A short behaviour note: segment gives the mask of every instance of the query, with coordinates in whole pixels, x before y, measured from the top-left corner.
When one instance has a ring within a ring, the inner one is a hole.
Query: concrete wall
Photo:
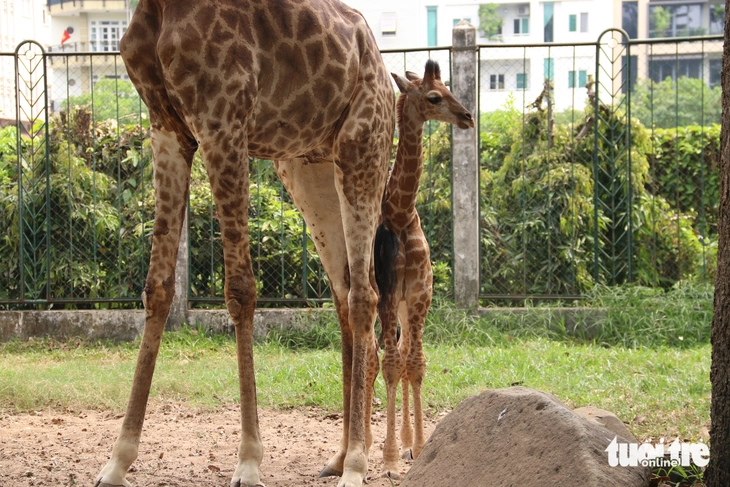
[[[81,338],[92,341],[110,341],[115,342],[132,341],[141,335],[144,325],[144,310],[91,310],[67,311],[50,310],[46,311],[0,311],[0,342],[16,339],[23,340],[45,337],[58,339]],[[546,308],[538,310],[529,308],[492,308],[477,310],[478,316],[487,317],[498,315],[519,315],[529,313],[544,313],[550,316],[550,321],[560,330],[564,329],[570,335],[577,334],[586,338],[592,337],[599,321],[605,317],[605,310],[589,308]],[[333,309],[262,309],[256,311],[254,317],[254,340],[264,339],[271,330],[309,329],[317,325],[321,314],[335,314]],[[187,322],[190,326],[221,334],[233,334],[233,325],[226,310],[187,310]],[[180,326],[169,324],[173,330]]]
[[[145,314],[144,310],[49,310],[47,311],[0,311],[0,342],[16,339],[25,340],[32,337],[36,338],[45,337],[64,339],[77,337],[93,341],[134,341],[143,331]],[[334,312],[330,309],[266,309],[256,311],[254,318],[254,339],[264,339],[271,329],[294,329],[300,327],[310,327],[317,322],[317,314]],[[233,334],[233,325],[226,310],[188,310],[184,323],[173,323],[168,320],[168,329],[178,329],[181,325],[186,323],[195,328],[199,327],[215,333]]]

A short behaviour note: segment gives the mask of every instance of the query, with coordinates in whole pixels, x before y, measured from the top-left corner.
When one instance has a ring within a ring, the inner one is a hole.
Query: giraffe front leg
[[[154,162],[154,180],[156,196],[152,246],[149,270],[142,298],[146,313],[144,329],[129,400],[119,436],[114,445],[110,459],[96,478],[95,487],[131,486],[125,477],[128,470],[137,457],[143,423],[157,356],[164,327],[173,300],[175,265],[187,198],[190,169],[193,153],[189,148],[181,146],[175,133],[153,126],[152,143]]]
[[[259,430],[253,352],[253,320],[256,303],[255,283],[250,252],[248,225],[248,205],[249,185],[247,139],[241,127],[229,131],[220,130],[210,133],[200,128],[202,134],[200,146],[214,197],[222,240],[225,271],[225,284],[224,295],[228,311],[235,328],[237,364],[239,381],[241,436],[238,452],[238,462],[230,483],[231,487],[246,487],[261,486],[259,467],[263,457],[263,447]]]
[[[413,429],[411,424],[410,391],[410,387],[407,371],[407,365],[404,365],[401,376],[402,388],[402,402],[400,438],[403,450],[402,458],[409,460],[413,459],[412,451],[413,441]],[[408,357],[410,348],[410,337],[408,315],[408,310],[406,301],[401,301],[398,312],[401,325],[401,334],[400,341],[398,345],[399,351],[402,357]]]
[[[412,459],[417,459],[421,452],[425,443],[425,439],[422,404],[422,385],[425,374],[426,362],[422,350],[420,341],[412,340],[411,354],[406,359],[407,364],[406,369],[408,377],[408,381],[411,385],[413,396],[413,412],[414,436],[412,446],[410,450]]]
[[[415,435],[413,445],[411,450],[413,459],[417,459],[423,448],[425,441],[422,400],[422,386],[426,368],[426,360],[423,351],[423,332],[427,316],[432,300],[432,270],[430,262],[430,250],[419,224],[415,221],[415,229],[412,229],[406,247],[406,260],[408,261],[406,295],[408,321],[409,349],[406,361],[406,369],[409,382],[412,388],[413,396],[414,425]]]
[[[373,184],[364,184],[357,180],[363,176],[352,169],[358,165],[337,164],[336,178],[347,248],[348,264],[350,276],[350,286],[347,298],[349,310],[348,322],[352,332],[352,368],[350,398],[349,435],[342,477],[337,487],[360,487],[365,479],[368,469],[367,440],[366,425],[368,408],[366,404],[368,385],[367,380],[368,354],[374,340],[374,324],[378,299],[371,277],[373,244],[384,180],[373,176]],[[349,146],[341,149],[344,154],[354,155],[364,149],[370,151],[371,147],[366,148]],[[378,161],[374,156],[355,160]],[[367,162],[361,166],[372,167]],[[388,153],[382,149],[382,154]],[[361,192],[367,188],[367,193]]]

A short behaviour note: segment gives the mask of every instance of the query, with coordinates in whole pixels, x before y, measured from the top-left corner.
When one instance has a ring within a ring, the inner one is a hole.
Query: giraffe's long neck
[[[416,216],[415,206],[423,167],[422,148],[423,123],[417,115],[417,111],[415,107],[409,105],[406,95],[401,95],[397,103],[398,126],[398,143],[395,161],[388,183],[384,208],[384,217],[393,231],[406,227]]]

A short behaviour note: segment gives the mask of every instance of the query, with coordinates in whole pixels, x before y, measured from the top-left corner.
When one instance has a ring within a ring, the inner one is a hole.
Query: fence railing
[[[710,279],[714,271],[718,198],[720,37],[641,41],[626,39],[620,31],[607,31],[595,43],[534,45],[476,45],[476,62],[457,68],[471,70],[478,81],[479,145],[479,210],[475,221],[463,220],[452,202],[461,189],[452,186],[452,127],[434,122],[426,126],[424,172],[418,202],[422,222],[432,250],[436,294],[450,299],[461,276],[454,269],[454,255],[473,261],[479,271],[477,295],[485,301],[580,297],[596,283],[617,284],[630,281],[663,288],[683,279]],[[0,131],[0,305],[8,307],[139,307],[149,256],[154,201],[147,112],[128,78],[117,52],[46,52],[34,42],[25,42],[13,53],[0,53],[0,117],[15,124]],[[259,302],[264,306],[315,304],[329,299],[327,280],[305,226],[267,161],[251,160],[250,228]],[[189,306],[222,305],[223,268],[220,236],[204,169],[198,159],[194,163],[188,218]],[[450,48],[382,52],[388,70],[421,72],[428,57],[440,61],[443,80],[450,80],[454,67]],[[454,236],[454,222],[479,229],[478,255],[463,255]]]

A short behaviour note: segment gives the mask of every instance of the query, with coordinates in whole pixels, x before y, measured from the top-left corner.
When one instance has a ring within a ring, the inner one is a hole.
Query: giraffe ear
[[[401,93],[405,93],[413,86],[411,82],[407,79],[395,73],[391,73],[391,74],[395,81]]]
[[[415,73],[410,71],[406,71],[406,78],[407,76],[408,80],[413,81],[419,80],[421,78]]]

